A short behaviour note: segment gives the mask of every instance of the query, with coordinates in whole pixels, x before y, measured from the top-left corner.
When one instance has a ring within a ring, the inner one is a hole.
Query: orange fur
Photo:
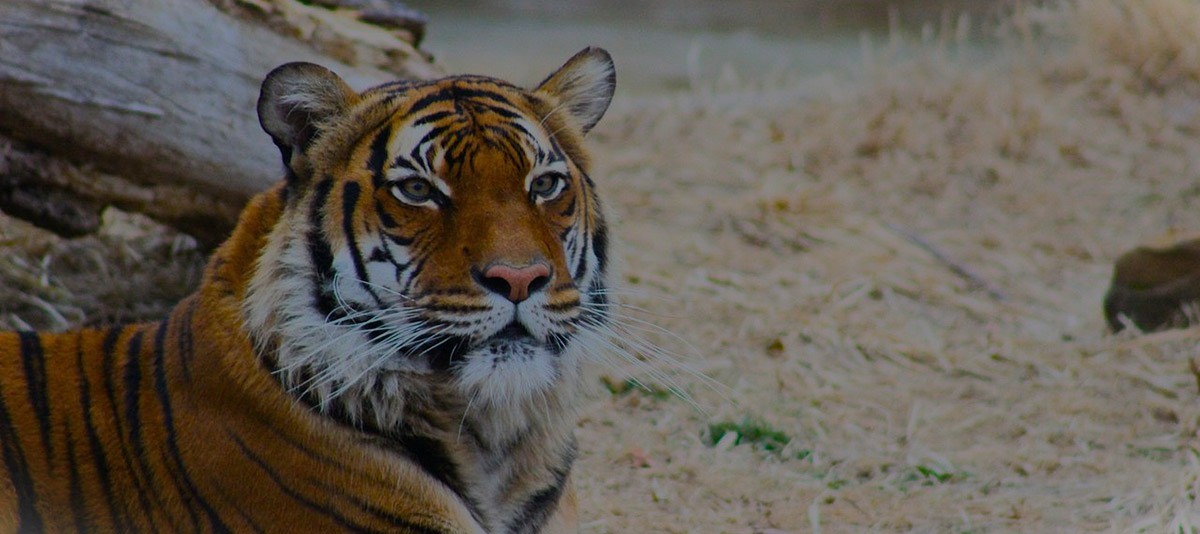
[[[259,114],[285,156],[290,178],[251,199],[231,237],[214,253],[199,289],[159,322],[63,333],[0,333],[0,531],[95,532],[191,531],[366,532],[562,532],[576,530],[575,499],[568,474],[574,455],[574,369],[556,360],[538,360],[536,369],[555,369],[553,389],[536,391],[537,409],[502,395],[477,407],[461,376],[471,353],[452,352],[444,369],[428,362],[420,339],[411,353],[388,354],[373,364],[411,366],[372,374],[362,396],[398,408],[384,413],[351,394],[321,393],[312,401],[305,382],[289,382],[288,372],[318,363],[336,371],[372,338],[355,345],[336,345],[349,334],[364,335],[360,327],[306,307],[323,301],[341,315],[360,313],[339,294],[325,293],[366,261],[381,263],[382,251],[353,248],[377,237],[384,227],[414,235],[411,253],[429,266],[412,274],[412,296],[380,309],[385,319],[408,307],[488,309],[504,302],[478,273],[490,264],[518,265],[545,261],[553,274],[535,304],[563,315],[560,337],[569,340],[581,300],[602,290],[604,232],[580,142],[611,97],[611,62],[594,49],[574,58],[562,71],[575,76],[565,81],[552,76],[539,92],[527,92],[484,78],[454,78],[423,85],[383,86],[358,95],[318,66],[295,66],[265,83]],[[562,171],[541,183],[563,186],[560,193],[544,199],[527,190],[533,163],[510,150],[504,135],[488,141],[482,127],[466,133],[473,149],[461,163],[443,162],[433,171],[453,188],[453,209],[398,203],[393,182],[383,182],[382,143],[420,117],[464,108],[472,119],[501,125],[512,108],[539,126],[568,155]],[[308,347],[288,321],[303,314],[349,332],[325,345]],[[440,91],[469,91],[485,87],[512,101],[492,112],[487,101],[448,97],[414,111],[410,103]],[[576,100],[583,82],[609,84],[605,100],[579,116],[554,111]],[[512,342],[535,355],[551,350],[531,335]],[[362,294],[395,281],[384,278],[352,289]],[[494,365],[503,366],[527,352],[499,353]],[[303,275],[287,262],[313,262],[312,272]],[[286,288],[298,287],[310,275],[309,292],[300,295]],[[502,390],[521,398],[522,381]],[[491,391],[486,375],[471,387]],[[298,355],[314,358],[292,365],[286,357]],[[326,346],[351,348],[330,357]],[[420,240],[437,227],[437,240]]]
[[[364,505],[410,520],[414,531],[476,532],[471,515],[450,493],[430,483],[407,463],[362,447],[358,433],[295,405],[254,357],[241,323],[238,297],[245,292],[244,274],[253,268],[254,254],[281,211],[277,188],[255,198],[246,209],[234,236],[216,252],[199,292],[180,303],[164,323],[133,325],[117,330],[113,350],[104,350],[105,330],[39,335],[49,370],[45,378],[52,405],[49,447],[35,430],[21,433],[14,445],[29,466],[37,492],[35,512],[48,532],[73,531],[77,518],[69,513],[73,475],[85,506],[89,531],[116,532],[189,529],[247,531],[262,529],[286,532],[389,529],[396,526],[362,512]],[[0,360],[0,381],[6,407],[23,406],[29,401],[7,392],[25,391],[20,359],[4,358]],[[141,379],[134,397],[108,399],[104,391],[108,382],[127,383],[134,369]],[[276,503],[293,499],[291,492],[332,513],[316,514],[293,508],[281,509]],[[0,531],[15,531],[18,501],[5,498]],[[14,427],[36,430],[39,426],[34,410],[11,410]],[[0,335],[0,354],[21,354],[17,334]],[[157,373],[161,373],[169,398],[171,426],[158,395]],[[96,462],[95,454],[108,459],[107,484],[88,463]],[[98,454],[87,451],[89,426],[98,436]],[[255,457],[275,467],[279,482],[267,476]],[[166,327],[161,352],[155,345],[157,330]],[[80,409],[85,383],[91,410]],[[215,510],[215,517],[207,517],[198,498]],[[127,416],[136,397],[138,417],[132,421]],[[178,350],[189,343],[180,336],[188,329],[192,350]],[[130,341],[140,337],[139,351]]]

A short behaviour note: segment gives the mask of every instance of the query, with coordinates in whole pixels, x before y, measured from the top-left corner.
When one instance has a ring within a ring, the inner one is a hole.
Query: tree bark
[[[117,0],[1,0],[0,5],[0,209],[68,234],[88,230],[87,212],[111,204],[150,215],[210,243],[222,239],[246,200],[281,177],[280,155],[258,124],[255,107],[260,81],[272,68],[289,61],[309,61],[329,67],[359,89],[401,77],[432,78],[440,73],[409,41],[420,38],[411,25],[392,24],[390,28],[362,20],[390,21],[377,10],[367,13],[303,5],[291,0]],[[60,206],[79,224],[63,224]]]

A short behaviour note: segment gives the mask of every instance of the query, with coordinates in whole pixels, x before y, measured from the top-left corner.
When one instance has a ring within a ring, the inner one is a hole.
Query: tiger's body
[[[334,74],[309,64],[288,64],[268,75],[259,104],[260,120],[283,154],[288,178],[250,201],[230,239],[215,251],[199,289],[159,322],[54,334],[0,333],[0,531],[65,532],[223,531],[228,532],[562,532],[577,528],[570,470],[577,450],[573,433],[581,361],[605,316],[607,232],[580,140],[606,110],[614,82],[611,60],[602,50],[588,48],[530,92],[487,77],[454,77],[431,82],[396,82],[355,94]]]

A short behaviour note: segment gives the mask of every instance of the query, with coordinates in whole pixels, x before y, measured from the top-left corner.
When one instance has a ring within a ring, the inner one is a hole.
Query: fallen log
[[[260,81],[273,68],[290,60],[325,64],[359,89],[401,77],[430,78],[440,72],[416,46],[421,26],[400,12],[372,5],[360,10],[308,5],[289,0],[6,0],[0,3],[0,209],[65,234],[79,234],[98,224],[98,210],[108,205],[141,212],[212,244],[224,237],[244,201],[280,177],[278,152],[258,125],[255,107]]]

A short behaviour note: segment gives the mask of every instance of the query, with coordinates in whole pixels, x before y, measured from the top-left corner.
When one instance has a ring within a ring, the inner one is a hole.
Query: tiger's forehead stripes
[[[454,97],[451,101],[435,100],[427,96],[419,99],[406,113],[398,112],[395,119],[380,130],[372,144],[371,167],[376,176],[383,175],[392,179],[409,175],[419,175],[429,178],[436,177],[439,169],[457,175],[465,165],[468,169],[478,152],[485,148],[496,149],[510,167],[526,173],[535,169],[552,169],[566,174],[568,170],[564,153],[541,125],[530,120],[531,113],[517,108],[517,104],[510,100],[498,100],[499,94],[491,92],[467,92],[447,90],[433,93],[442,97]],[[381,169],[383,161],[389,162],[389,169]],[[384,153],[391,154],[390,162]]]
[[[382,85],[363,93],[363,105],[344,126],[360,131],[359,139],[369,140],[370,149],[367,164],[375,188],[383,187],[386,181],[411,176],[434,177],[440,174],[459,175],[472,169],[472,160],[484,149],[494,149],[514,171],[525,174],[526,183],[530,173],[555,171],[571,176],[570,168],[586,172],[587,160],[574,146],[576,138],[558,139],[563,125],[554,115],[565,111],[561,107],[547,108],[537,103],[519,88],[491,78],[467,76],[428,82],[401,82]],[[555,163],[566,162],[566,169]],[[569,143],[565,151],[562,142]]]

